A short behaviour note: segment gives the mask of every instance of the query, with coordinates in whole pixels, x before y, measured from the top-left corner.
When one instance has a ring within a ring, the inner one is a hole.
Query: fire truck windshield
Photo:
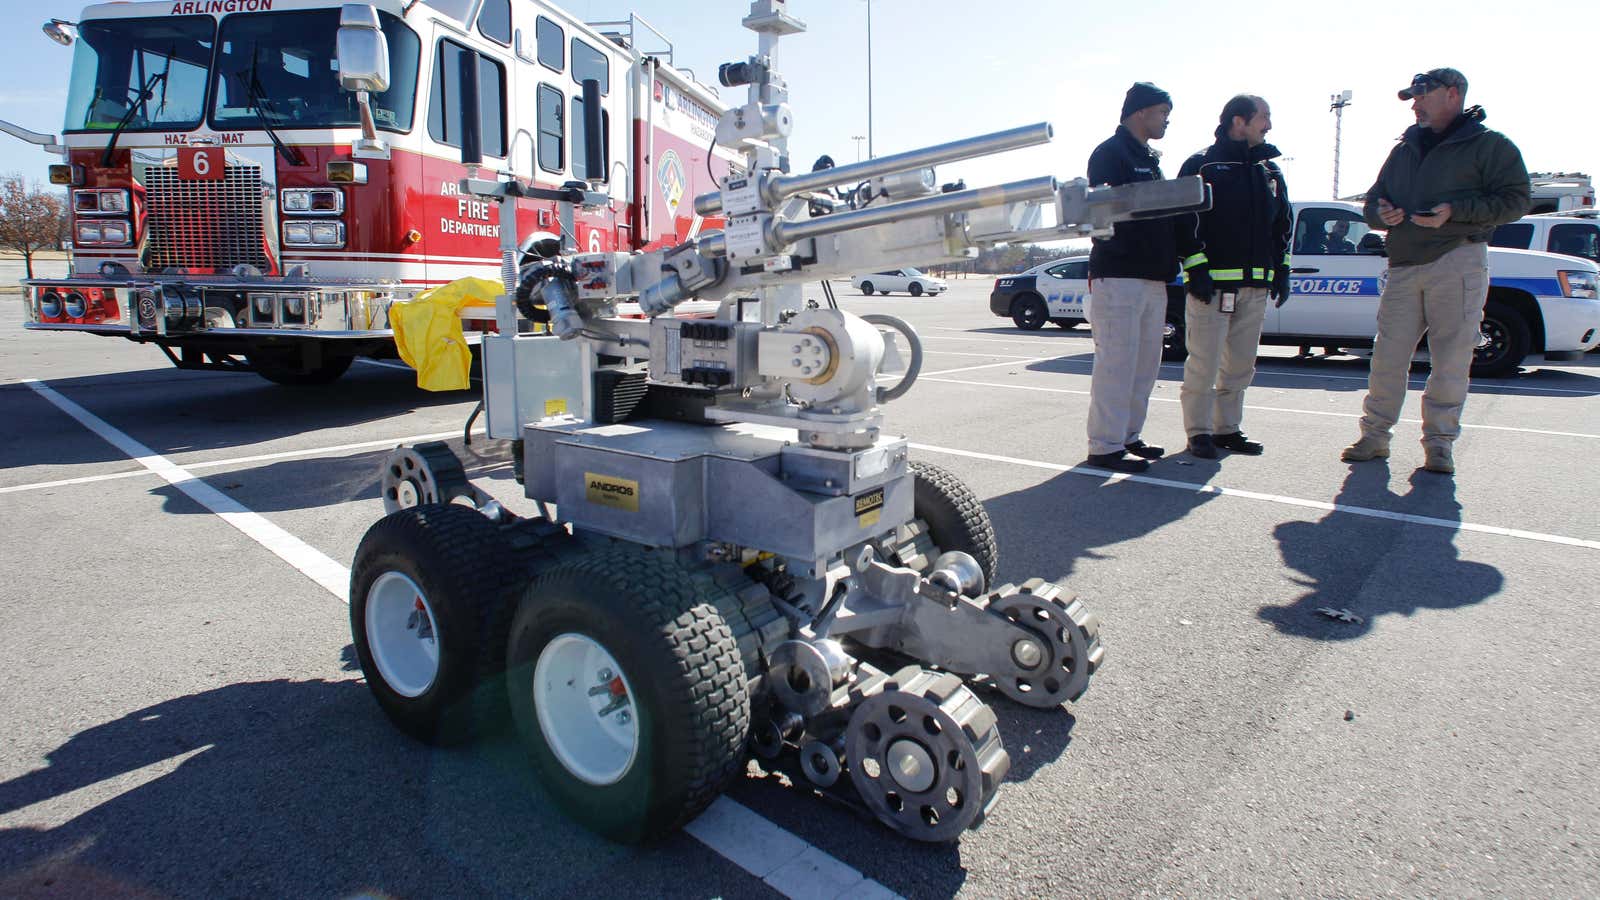
[[[209,16],[189,16],[142,19],[115,19],[81,22],[71,74],[65,131],[113,131],[126,119],[126,130],[187,130],[196,127],[204,115],[207,72],[211,64],[215,23]],[[142,86],[152,85],[146,96],[141,94]]]
[[[336,36],[340,15],[339,8],[231,15],[222,20],[212,84],[212,124],[220,130],[259,127],[264,123],[272,128],[305,128],[359,125],[360,115],[354,94],[343,89],[339,83],[336,54]],[[390,53],[390,89],[371,96],[375,124],[381,129],[406,132],[411,129],[420,42],[414,32],[393,16],[385,13],[379,15]]]

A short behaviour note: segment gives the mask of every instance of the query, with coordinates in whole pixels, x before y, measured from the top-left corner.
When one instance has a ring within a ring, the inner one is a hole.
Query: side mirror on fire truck
[[[386,38],[381,29],[376,8],[370,5],[353,3],[343,5],[336,40],[336,51],[341,86],[348,91],[381,93],[389,87],[389,57]]]

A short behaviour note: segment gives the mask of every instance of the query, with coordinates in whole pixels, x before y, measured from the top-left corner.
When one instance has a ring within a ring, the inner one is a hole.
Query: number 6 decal
[[[206,146],[196,147],[185,146],[178,150],[178,175],[181,180],[222,180],[225,175],[225,160],[223,148]]]

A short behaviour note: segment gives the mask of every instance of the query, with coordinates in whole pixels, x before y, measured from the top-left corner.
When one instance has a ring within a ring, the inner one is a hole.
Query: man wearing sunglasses
[[[1518,148],[1507,138],[1482,126],[1483,108],[1463,109],[1468,80],[1454,68],[1436,68],[1416,75],[1398,97],[1411,102],[1416,121],[1390,153],[1365,201],[1365,219],[1374,229],[1388,229],[1389,270],[1378,313],[1378,325],[1359,440],[1344,450],[1341,458],[1354,463],[1389,456],[1390,439],[1405,396],[1410,361],[1421,336],[1426,332],[1431,368],[1422,399],[1422,441],[1426,470],[1450,475],[1455,469],[1452,451],[1468,389],[1468,379],[1488,289],[1487,243],[1496,226],[1519,219],[1531,207],[1529,178]]]

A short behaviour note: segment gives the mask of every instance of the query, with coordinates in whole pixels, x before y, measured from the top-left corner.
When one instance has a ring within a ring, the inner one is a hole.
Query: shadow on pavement
[[[1504,589],[1505,576],[1492,565],[1462,560],[1453,540],[1457,532],[1448,527],[1361,516],[1334,510],[1316,522],[1284,522],[1273,531],[1286,565],[1304,574],[1298,581],[1312,589],[1288,606],[1263,606],[1257,614],[1286,635],[1332,641],[1357,639],[1372,630],[1378,616],[1398,614],[1409,616],[1422,609],[1451,609],[1480,603]],[[1375,508],[1454,523],[1461,522],[1461,507],[1455,496],[1455,479],[1417,469],[1409,478],[1410,489],[1403,495],[1389,489],[1389,465],[1382,461],[1354,464],[1334,504]],[[1341,621],[1319,613],[1318,609],[1347,610],[1364,621]]]
[[[412,372],[358,364],[340,381],[321,387],[288,387],[271,384],[253,374],[154,369],[47,381],[48,386],[162,455],[248,446],[309,432],[389,419],[423,409],[476,402],[479,390],[433,393],[417,389]],[[26,385],[0,385],[0,414],[9,424],[0,436],[0,469],[34,465],[64,465],[127,460],[126,455],[99,438],[87,435],[84,428]]]
[[[162,702],[79,732],[47,755],[48,765],[0,784],[0,815],[24,824],[0,829],[0,896],[326,897],[358,895],[428,897],[535,896],[771,896],[766,887],[681,833],[648,850],[615,846],[573,825],[549,803],[516,741],[505,737],[458,750],[436,750],[405,738],[388,725],[361,681],[278,680],[235,684]],[[153,767],[182,756],[171,771]]]
[[[1066,585],[1079,559],[1105,559],[1110,555],[1102,549],[1144,536],[1181,519],[1219,495],[1177,490],[1129,481],[1105,481],[1075,473],[1061,473],[1038,485],[987,499],[984,504],[994,524],[1001,553],[997,582],[1018,582],[1035,575]],[[1216,473],[1219,462],[1194,460],[1183,454],[1171,455],[1151,468],[1147,474],[1151,477],[1203,483]]]

